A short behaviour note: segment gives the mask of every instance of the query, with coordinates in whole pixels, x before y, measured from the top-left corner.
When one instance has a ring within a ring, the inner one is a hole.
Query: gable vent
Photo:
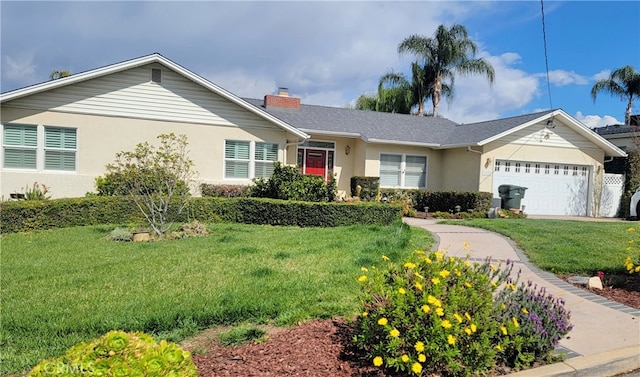
[[[155,83],[161,83],[161,69],[157,69],[153,68],[155,69],[151,69],[151,81]]]

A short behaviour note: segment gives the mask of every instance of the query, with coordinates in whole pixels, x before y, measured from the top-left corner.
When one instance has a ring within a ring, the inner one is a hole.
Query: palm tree
[[[61,78],[63,78],[69,76],[71,74],[69,70],[53,70],[50,75],[50,80],[55,80]]]
[[[411,64],[412,75],[409,81],[404,74],[398,73],[390,72],[380,78],[379,91],[384,88],[397,90],[395,101],[403,103],[408,108],[405,113],[409,113],[410,109],[418,105],[417,116],[424,116],[424,100],[432,95],[433,89],[432,83],[436,73],[428,66],[421,66],[415,62]],[[442,91],[448,95],[451,93],[451,89],[447,84],[443,84]]]
[[[490,63],[481,58],[474,58],[477,51],[477,46],[468,36],[466,28],[458,23],[449,28],[440,24],[432,38],[416,35],[412,35],[401,42],[397,49],[400,54],[408,53],[415,56],[420,62],[424,75],[420,78],[428,80],[428,91],[423,92],[424,97],[417,99],[423,104],[419,106],[418,115],[423,116],[424,98],[431,97],[433,106],[433,116],[437,116],[439,106],[442,95],[452,100],[455,77],[456,72],[463,75],[472,74],[481,74],[486,75],[490,83],[493,84],[495,72]]]
[[[413,105],[411,101],[410,94],[404,86],[398,86],[386,88],[380,83],[377,94],[367,95],[361,95],[356,102],[355,108],[361,110],[369,110],[373,111],[394,113],[409,114]]]
[[[635,71],[634,67],[628,65],[613,71],[607,79],[603,79],[595,83],[590,92],[595,104],[597,94],[602,91],[607,92],[614,96],[619,96],[623,101],[626,100],[627,104],[625,115],[625,125],[629,126],[634,101],[636,97],[640,97],[640,72]]]

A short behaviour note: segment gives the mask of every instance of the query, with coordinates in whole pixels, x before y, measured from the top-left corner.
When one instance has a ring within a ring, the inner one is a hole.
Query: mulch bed
[[[199,341],[191,340],[185,348],[195,351],[193,357],[201,377],[226,376],[260,377],[267,376],[346,377],[385,377],[381,370],[372,366],[367,360],[352,347],[352,332],[347,322],[341,318],[332,320],[316,320],[300,324],[293,327],[272,331],[267,341],[260,343],[250,343],[235,347],[225,347],[218,344],[215,336],[210,335]],[[640,279],[636,276],[611,276],[609,282],[615,282],[615,286],[607,286],[602,290],[590,290],[594,293],[635,308],[640,309]],[[494,375],[508,374],[509,370],[497,370]]]

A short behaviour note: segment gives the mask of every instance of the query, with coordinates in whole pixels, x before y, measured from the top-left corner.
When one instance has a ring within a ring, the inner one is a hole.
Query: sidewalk
[[[437,248],[447,251],[447,255],[462,257],[469,255],[470,259],[480,261],[488,257],[498,260],[511,260],[516,262],[514,272],[521,268],[521,282],[530,280],[536,284],[547,288],[547,292],[565,299],[567,308],[571,311],[571,321],[574,326],[566,338],[561,340],[559,346],[560,350],[567,352],[567,359],[563,362],[512,374],[511,377],[540,376],[590,376],[599,377],[612,376],[631,370],[640,369],[640,311],[612,301],[573,286],[533,266],[512,241],[501,235],[481,229],[463,226],[438,224],[436,220],[405,218],[407,224],[423,228],[432,233],[436,239]],[[469,247],[464,251],[463,242],[468,242]]]

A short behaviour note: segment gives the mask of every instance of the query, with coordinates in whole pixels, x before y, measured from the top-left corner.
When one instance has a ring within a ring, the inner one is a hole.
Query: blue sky
[[[605,93],[600,94],[594,104],[589,92],[596,80],[607,77],[612,70],[630,64],[640,71],[640,1],[544,1],[548,58],[551,86],[551,104],[549,99],[546,77],[540,1],[437,1],[387,2],[383,1],[317,2],[293,1],[228,2],[216,1],[180,2],[106,2],[84,1],[54,2],[4,1],[0,2],[0,75],[2,92],[46,81],[53,69],[67,69],[75,73],[157,52],[239,96],[257,98],[275,92],[279,86],[287,87],[306,104],[341,106],[352,104],[359,95],[376,91],[379,76],[390,71],[407,71],[411,57],[398,55],[397,46],[406,37],[413,34],[431,36],[438,25],[463,24],[479,47],[478,55],[490,61],[497,74],[493,87],[482,76],[456,77],[456,98],[450,103],[442,103],[440,114],[457,122],[467,123],[528,113],[551,108],[561,108],[590,127],[623,122],[626,103]],[[635,113],[640,113],[640,103],[636,103]]]

